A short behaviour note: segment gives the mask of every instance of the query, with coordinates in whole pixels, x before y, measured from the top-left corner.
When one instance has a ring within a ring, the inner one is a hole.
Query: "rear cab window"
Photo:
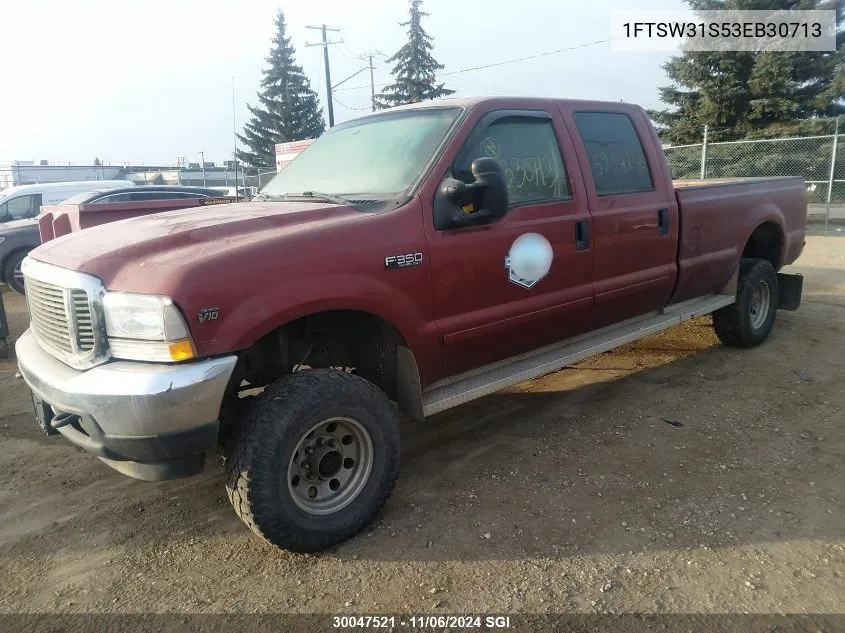
[[[628,114],[615,112],[582,112],[573,112],[574,120],[588,157],[592,177],[598,197],[655,191],[655,186],[642,143]]]
[[[498,161],[503,170],[511,206],[572,198],[566,171],[551,118],[543,112],[498,111],[489,114],[481,120],[456,156],[452,166],[452,176],[469,184],[474,181],[471,171],[471,164],[476,158],[489,157]]]

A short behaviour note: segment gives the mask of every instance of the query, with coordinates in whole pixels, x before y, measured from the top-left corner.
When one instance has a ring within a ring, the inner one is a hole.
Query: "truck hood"
[[[35,259],[66,268],[89,273],[100,277],[109,289],[131,289],[143,292],[163,292],[162,276],[186,276],[191,272],[201,274],[203,262],[219,260],[245,249],[276,248],[279,241],[295,234],[324,230],[339,222],[348,222],[367,215],[350,207],[332,204],[304,202],[259,202],[203,206],[132,218],[98,226],[63,236],[45,243],[29,254]]]

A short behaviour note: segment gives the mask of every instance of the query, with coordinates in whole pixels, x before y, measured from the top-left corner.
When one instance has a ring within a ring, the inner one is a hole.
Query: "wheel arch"
[[[767,220],[758,224],[751,233],[745,243],[741,255],[741,259],[762,259],[768,261],[776,271],[780,269],[782,265],[785,243],[783,230],[780,224],[773,220]]]
[[[26,256],[34,247],[20,246],[13,248],[7,253],[0,258],[0,281],[8,283],[5,273],[5,269],[8,261],[17,254],[22,253]]]
[[[313,367],[351,367],[359,375],[376,385],[392,400],[398,401],[400,410],[412,417],[422,418],[421,379],[415,356],[407,339],[392,321],[377,313],[361,309],[339,308],[311,312],[293,318],[269,331],[254,344],[241,352],[239,370],[233,378],[239,384],[243,378],[253,384],[268,383],[302,365]]]

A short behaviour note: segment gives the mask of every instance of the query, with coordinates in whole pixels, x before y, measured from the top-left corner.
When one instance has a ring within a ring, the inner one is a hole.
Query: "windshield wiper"
[[[252,202],[259,201],[280,201],[285,199],[285,195],[278,195],[276,196],[264,193],[259,193],[251,199]]]
[[[252,198],[252,201],[286,201],[306,199],[309,200],[321,200],[337,204],[346,205],[353,205],[352,201],[348,199],[338,195],[312,191],[306,191],[301,193],[288,193],[273,195],[264,193],[260,193],[256,196]]]
[[[297,195],[293,194],[294,197],[299,197],[320,199],[337,204],[350,205],[351,201],[341,196],[313,191],[306,191]]]

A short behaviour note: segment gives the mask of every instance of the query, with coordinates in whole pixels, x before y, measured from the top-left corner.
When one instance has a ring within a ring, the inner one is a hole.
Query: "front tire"
[[[777,276],[773,267],[768,261],[757,259],[742,259],[740,266],[736,303],[713,312],[713,323],[716,334],[723,344],[740,348],[753,348],[767,339],[773,327],[779,302],[779,289]]]
[[[227,493],[236,513],[254,532],[273,545],[296,552],[316,552],[349,538],[371,522],[389,497],[398,473],[400,442],[398,419],[388,399],[376,386],[357,376],[336,370],[315,369],[286,376],[267,387],[258,401],[253,404],[228,461]]]

